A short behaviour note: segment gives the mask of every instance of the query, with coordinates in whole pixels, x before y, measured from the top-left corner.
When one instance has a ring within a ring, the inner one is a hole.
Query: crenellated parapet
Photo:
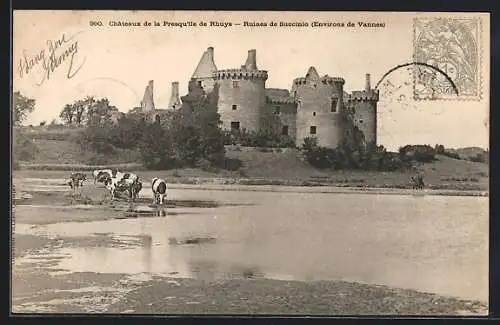
[[[293,98],[281,98],[279,99],[275,98],[271,98],[267,97],[266,99],[267,103],[278,104],[297,104],[297,101]]]
[[[348,103],[360,102],[364,101],[369,102],[378,102],[379,98],[379,94],[378,90],[364,90],[362,91],[354,91],[350,94],[348,95],[347,100]]]
[[[332,85],[339,84],[344,85],[346,81],[342,78],[338,77],[321,77],[320,82],[326,85]],[[311,79],[306,77],[298,77],[300,78],[295,78],[293,81],[294,85],[304,85],[308,83]]]
[[[219,70],[214,73],[214,78],[217,80],[230,79],[239,80],[258,79],[264,81],[268,79],[268,72],[264,70],[257,70],[235,69],[226,69],[222,70]]]

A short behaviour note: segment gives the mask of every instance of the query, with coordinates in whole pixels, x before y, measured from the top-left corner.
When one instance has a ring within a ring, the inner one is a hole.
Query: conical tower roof
[[[217,68],[214,61],[214,56],[213,47],[209,47],[203,54],[192,76],[192,78],[208,78],[213,76],[213,73],[217,71]]]
[[[311,66],[308,71],[306,75],[306,78],[311,79],[320,79],[320,77],[315,67]]]

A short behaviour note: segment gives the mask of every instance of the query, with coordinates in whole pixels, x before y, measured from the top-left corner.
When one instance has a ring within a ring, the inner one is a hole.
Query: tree
[[[157,122],[156,122],[144,129],[142,141],[140,145],[140,150],[144,164],[149,169],[162,169],[176,167],[182,163],[175,157],[174,146],[172,139],[170,135],[170,130],[163,125]]]
[[[113,112],[117,112],[119,110],[114,106],[112,106],[107,98],[104,98],[97,100],[93,97],[87,97],[82,104],[86,108],[87,112],[87,125],[96,125],[109,124]]]
[[[196,82],[191,82],[189,86],[189,91],[187,95],[182,98],[182,105],[173,120],[173,136],[177,145],[180,146],[179,151],[183,153],[183,159],[192,164],[201,159],[207,160],[214,164],[220,164],[224,157],[224,134],[220,127],[221,122],[220,116],[217,112],[218,89],[217,86],[207,95]]]
[[[221,122],[217,109],[217,88],[208,95],[195,83],[190,83],[188,95],[182,98],[183,105],[177,110],[164,115],[162,119],[151,124],[144,131],[144,136],[140,146],[142,156],[146,166],[150,168],[167,168],[183,166],[198,167],[204,168],[215,165],[221,165],[224,161],[224,135],[219,126]]]
[[[87,97],[86,99],[77,101],[73,104],[75,112],[75,121],[78,126],[82,125],[84,121],[84,115],[86,112],[88,108],[92,103],[93,99],[92,97]]]
[[[24,96],[17,90],[13,95],[13,121],[14,125],[19,125],[26,119],[28,115],[34,111],[36,102],[35,100]]]
[[[125,149],[132,149],[137,148],[141,141],[144,135],[144,131],[147,130],[147,125],[146,120],[137,115],[125,115],[125,114],[118,118],[118,123],[112,127],[113,133],[112,131],[113,137],[110,139],[115,147]]]
[[[59,116],[62,120],[64,122],[68,125],[69,125],[73,124],[74,118],[76,114],[76,109],[75,105],[67,104],[66,104],[61,112]]]

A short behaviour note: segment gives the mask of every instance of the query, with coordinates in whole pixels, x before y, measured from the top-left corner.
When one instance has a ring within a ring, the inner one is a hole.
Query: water
[[[125,247],[107,244],[96,247],[64,247],[57,252],[65,256],[58,267],[74,272],[127,273],[132,274],[147,273],[186,277],[193,277],[210,280],[222,277],[242,277],[251,270],[258,276],[281,279],[308,280],[344,280],[414,289],[446,295],[488,301],[488,198],[473,197],[295,193],[191,190],[175,189],[170,192],[170,199],[193,199],[240,203],[245,205],[195,209],[198,213],[171,215],[160,217],[87,222],[81,223],[59,223],[32,228],[28,225],[16,224],[16,232],[66,236],[87,236],[97,233],[111,233],[115,242],[134,243]],[[183,245],[171,245],[171,238],[181,239],[190,237],[215,238],[215,243]],[[38,206],[33,213],[41,213]],[[89,213],[83,210],[74,213]]]

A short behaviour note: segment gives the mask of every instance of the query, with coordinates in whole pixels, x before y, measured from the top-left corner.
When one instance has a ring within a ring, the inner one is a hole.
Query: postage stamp
[[[414,83],[414,99],[419,100],[455,99],[464,100],[478,100],[482,98],[481,84],[482,86],[481,66],[482,62],[481,39],[481,20],[477,18],[457,18],[414,18],[414,62],[425,64],[415,66]]]

